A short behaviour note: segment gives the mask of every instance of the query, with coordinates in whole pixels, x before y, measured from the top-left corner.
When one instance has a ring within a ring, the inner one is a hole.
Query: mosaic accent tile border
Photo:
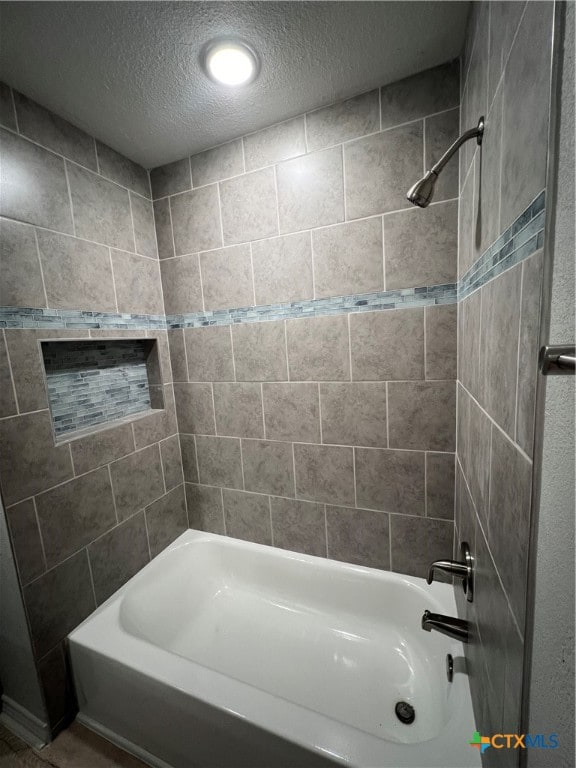
[[[457,303],[502,272],[529,257],[544,245],[545,191],[542,191],[520,216],[513,223],[476,261],[458,283],[430,286],[309,300],[298,302],[173,315],[139,315],[106,313],[87,311],[5,307],[0,307],[0,328],[105,329],[117,329],[158,330],[258,322],[297,318],[343,314],[357,312],[395,309]]]
[[[460,280],[458,284],[458,301],[462,300],[495,277],[516,264],[527,258],[544,245],[545,205],[545,191],[542,191],[528,207],[476,261]]]

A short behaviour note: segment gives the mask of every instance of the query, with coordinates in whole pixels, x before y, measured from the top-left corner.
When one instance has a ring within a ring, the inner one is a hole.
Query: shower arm
[[[484,131],[484,119],[482,116],[479,120],[477,127],[466,131],[455,141],[429,171],[437,176],[438,176],[445,166],[462,145],[471,139],[476,138],[478,146],[482,144],[482,139]]]

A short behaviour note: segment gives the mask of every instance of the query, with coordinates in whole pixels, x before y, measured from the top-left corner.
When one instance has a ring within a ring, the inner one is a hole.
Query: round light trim
[[[229,86],[237,86],[244,85],[254,80],[258,72],[258,60],[254,52],[246,45],[237,41],[220,41],[207,47],[204,59],[204,66],[209,77],[215,82]]]

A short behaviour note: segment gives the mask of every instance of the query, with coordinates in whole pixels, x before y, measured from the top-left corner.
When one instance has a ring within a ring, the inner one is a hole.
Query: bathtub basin
[[[475,731],[467,676],[457,672],[449,684],[445,669],[446,653],[452,653],[458,669],[463,658],[462,644],[436,633],[422,632],[420,622],[424,609],[455,615],[456,610],[452,587],[440,584],[426,585],[424,580],[299,554],[216,535],[188,530],[69,635],[70,656],[80,712],[79,721],[157,767],[264,768],[342,765],[387,768],[418,768],[479,766],[478,753],[467,744]],[[404,725],[395,715],[395,705],[402,700],[415,708],[414,723]]]

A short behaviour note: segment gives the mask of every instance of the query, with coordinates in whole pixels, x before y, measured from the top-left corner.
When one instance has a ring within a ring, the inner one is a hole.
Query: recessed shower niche
[[[73,438],[110,424],[164,407],[161,374],[156,339],[131,339],[123,338],[74,341],[41,341],[41,348],[45,374],[45,380],[55,438],[56,442]]]

